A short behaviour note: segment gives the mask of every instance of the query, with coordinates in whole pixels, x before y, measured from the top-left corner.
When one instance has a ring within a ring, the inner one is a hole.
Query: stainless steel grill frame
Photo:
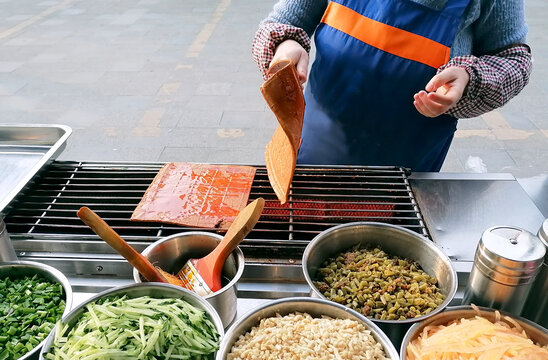
[[[201,229],[158,223],[129,221],[132,213],[163,163],[57,161],[42,170],[14,200],[5,211],[5,221],[19,258],[49,263],[70,276],[83,279],[91,277],[118,278],[131,278],[131,267],[84,224],[75,214],[81,206],[87,206],[95,211],[126,240],[139,251],[158,239],[179,232],[196,230],[213,231],[218,229]],[[267,204],[259,222],[240,246],[245,254],[247,279],[269,278],[264,271],[255,271],[257,266],[275,267],[276,278],[295,278],[296,272],[291,266],[298,267],[304,250],[309,241],[322,231],[338,224],[356,221],[377,221],[400,225],[430,238],[408,181],[408,169],[395,167],[326,166],[298,166],[293,179],[289,201],[280,215],[278,206],[268,207],[278,201],[270,186],[265,167],[256,165],[257,170],[250,194],[250,201],[258,197],[266,198]],[[297,281],[303,281],[299,268]],[[322,209],[310,208],[320,204]]]

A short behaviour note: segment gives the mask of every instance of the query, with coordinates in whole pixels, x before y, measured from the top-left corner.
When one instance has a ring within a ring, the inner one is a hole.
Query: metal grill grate
[[[407,180],[405,169],[399,168],[341,167],[297,167],[294,177],[289,202],[281,207],[269,184],[265,168],[259,166],[251,190],[250,201],[258,197],[266,198],[266,206],[260,221],[241,246],[247,258],[279,258],[283,259],[300,258],[307,243],[320,232],[338,224],[359,221],[377,221],[399,225],[429,237]],[[10,205],[5,220],[12,238],[21,240],[38,239],[42,242],[41,248],[47,248],[43,244],[49,240],[84,241],[87,245],[102,241],[76,217],[76,211],[82,206],[87,206],[95,211],[126,240],[145,246],[158,239],[178,232],[194,230],[213,231],[217,229],[201,229],[149,222],[130,222],[129,218],[149,185],[163,164],[151,163],[57,162],[48,166]]]

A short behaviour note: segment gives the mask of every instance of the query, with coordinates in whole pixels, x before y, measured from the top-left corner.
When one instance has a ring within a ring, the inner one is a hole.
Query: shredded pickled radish
[[[501,320],[500,313],[496,312],[496,318],[493,322],[479,315],[472,318],[463,318],[453,321],[446,325],[432,326],[426,326],[418,337],[410,342],[406,349],[406,357],[411,360],[470,360],[474,359],[481,360],[502,360],[506,359],[519,360],[548,360],[548,346],[540,346],[534,343],[516,321],[506,316]]]

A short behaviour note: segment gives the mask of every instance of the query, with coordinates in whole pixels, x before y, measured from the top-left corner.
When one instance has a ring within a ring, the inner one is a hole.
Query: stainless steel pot
[[[212,233],[195,231],[176,234],[161,239],[148,246],[142,253],[151,263],[170,273],[177,273],[190,258],[200,258],[206,255],[214,249],[223,237],[220,235]],[[233,321],[236,315],[237,305],[237,283],[243,273],[245,261],[242,251],[237,247],[230,256],[226,260],[222,270],[222,288],[216,292],[204,297],[204,299],[214,307],[219,314],[225,328]],[[133,269],[133,276],[136,283],[145,282],[145,281],[136,269]]]
[[[400,359],[407,360],[406,349],[409,343],[417,337],[422,331],[424,327],[429,326],[443,325],[457,319],[474,317],[479,314],[469,305],[460,305],[462,306],[449,307],[444,311],[437,314],[419,323],[415,324],[409,329],[402,342],[400,350]],[[500,311],[501,315],[505,315],[510,317],[516,321],[524,329],[527,334],[534,342],[544,346],[548,345],[548,331],[540,326],[528,320]],[[477,307],[480,311],[480,315],[494,322],[496,314],[494,309],[483,307]]]
[[[297,312],[307,313],[314,317],[328,316],[333,318],[346,319],[352,319],[361,323],[370,330],[375,340],[383,346],[387,358],[394,360],[399,359],[397,350],[380,328],[370,320],[355,311],[344,306],[324,299],[300,297],[293,297],[269,302],[251,311],[240,318],[232,325],[221,342],[219,350],[215,360],[225,360],[239,336],[243,335],[259,324],[261,319],[266,318],[273,317],[278,314],[282,316]]]
[[[148,296],[156,298],[179,298],[184,300],[190,304],[205,311],[214,325],[221,338],[224,334],[224,329],[220,317],[211,305],[198,295],[178,286],[162,283],[143,283],[139,284],[132,284],[107,290],[95,295],[79,305],[62,318],[63,322],[68,325],[68,332],[77,323],[80,317],[86,310],[87,305],[105,297],[116,296],[126,296],[130,298],[134,298],[144,296]],[[55,333],[53,330],[46,340],[39,358],[43,360],[53,344]]]
[[[311,296],[327,299],[313,284],[318,270],[327,259],[348,250],[357,245],[365,247],[379,247],[389,254],[410,259],[418,262],[426,273],[437,278],[439,287],[446,300],[429,314],[414,318],[402,320],[382,320],[372,319],[389,337],[395,346],[399,345],[405,333],[413,323],[419,322],[440,312],[450,303],[456,293],[458,281],[456,272],[450,260],[433,242],[414,232],[405,228],[384,223],[366,222],[356,222],[336,226],[325,231],[316,236],[307,246],[303,255],[302,266],[305,278],[311,289]]]
[[[72,288],[67,278],[59,271],[51,266],[36,262],[22,261],[17,261],[15,262],[0,262],[0,278],[9,277],[12,279],[21,278],[28,276],[39,275],[53,282],[56,282],[62,285],[65,296],[65,309],[62,316],[65,316],[70,312],[72,305],[72,300],[73,296],[72,292]],[[23,356],[18,360],[33,359],[37,358],[41,348],[43,347],[47,340],[47,338]]]

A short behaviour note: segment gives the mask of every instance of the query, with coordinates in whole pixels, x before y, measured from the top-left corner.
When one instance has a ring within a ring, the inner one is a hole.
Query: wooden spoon
[[[136,251],[124,240],[102,219],[94,212],[90,209],[86,207],[81,207],[76,215],[86,224],[102,239],[121,255],[144,276],[147,281],[154,282],[168,282],[172,284],[182,286],[183,282],[175,276],[161,270],[153,266],[148,259]]]

